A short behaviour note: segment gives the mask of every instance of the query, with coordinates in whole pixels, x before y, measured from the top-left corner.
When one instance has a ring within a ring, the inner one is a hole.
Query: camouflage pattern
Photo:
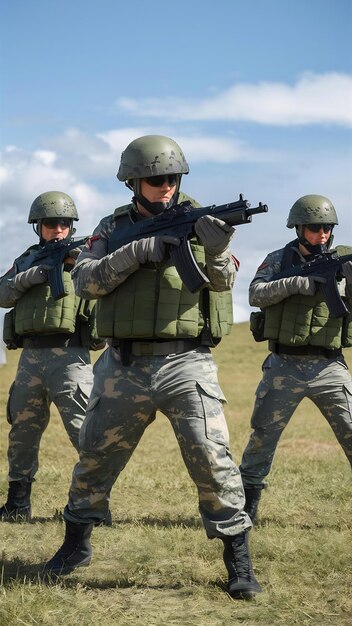
[[[23,349],[19,362],[15,380],[10,389],[7,410],[7,415],[11,428],[9,435],[8,459],[9,467],[9,481],[18,481],[25,477],[32,482],[38,469],[38,455],[41,438],[49,422],[50,414],[50,406],[53,402],[58,410],[72,445],[78,452],[79,444],[79,432],[84,419],[89,396],[94,381],[88,348],[70,347],[68,348],[57,348]]]
[[[94,384],[85,419],[80,435],[80,460],[75,467],[67,506],[64,513],[66,520],[73,522],[98,522],[106,517],[110,490],[131,456],[145,429],[154,420],[157,409],[169,419],[177,438],[184,461],[191,477],[198,489],[200,512],[208,537],[232,536],[251,526],[250,519],[244,511],[244,492],[239,471],[231,458],[228,433],[223,407],[225,399],[218,383],[216,366],[208,347],[197,347],[175,353],[170,347],[170,354],[163,356],[136,356],[133,352],[131,365],[122,365],[118,350],[111,346],[104,352],[94,366]],[[132,272],[138,271],[139,263],[121,263],[118,271],[111,266],[108,251],[108,240],[116,223],[112,215],[103,219],[81,253],[72,274],[77,294],[86,299],[103,297],[124,282]],[[229,249],[224,254],[209,259],[210,288],[218,291],[231,289],[236,271]]]
[[[223,410],[224,396],[217,379],[217,368],[208,348],[201,347],[183,353],[164,356],[134,357],[131,366],[122,366],[118,351],[109,347],[100,357],[94,367],[94,384],[85,420],[80,433],[80,460],[75,466],[69,496],[69,501],[64,514],[66,519],[73,522],[96,522],[106,518],[110,490],[131,456],[146,428],[155,418],[156,411],[160,410],[169,420],[175,433],[187,469],[198,490],[200,512],[207,535],[211,538],[236,535],[252,525],[244,509],[244,494],[240,474],[230,455],[228,430]]]
[[[243,455],[240,467],[244,487],[262,486],[270,470],[277,445],[281,435],[296,408],[303,398],[310,398],[328,421],[349,461],[352,462],[352,379],[343,356],[331,358],[321,355],[304,355],[270,354],[263,363],[263,377],[256,391],[256,398],[251,421],[253,431]],[[259,267],[249,287],[249,301],[251,305],[263,308],[281,301],[288,296],[282,280],[268,282],[272,275],[280,271],[283,249],[269,253]],[[340,294],[345,297],[348,305],[352,307],[352,295],[343,278],[338,284]]]
[[[330,425],[348,459],[352,464],[352,380],[345,361],[341,356],[330,360],[323,356],[319,357],[270,354],[263,363],[263,378],[256,391],[256,399],[251,421],[253,431],[243,455],[240,467],[244,487],[259,486],[265,484],[265,477],[269,474],[276,448],[282,433],[299,403],[305,398],[309,398],[319,409]]]

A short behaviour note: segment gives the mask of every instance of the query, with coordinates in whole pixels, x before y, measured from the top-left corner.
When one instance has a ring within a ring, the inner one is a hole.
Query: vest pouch
[[[265,341],[264,331],[265,319],[265,313],[263,310],[251,312],[250,317],[250,329],[252,333],[253,337],[256,342],[260,342]]]
[[[106,344],[105,340],[98,336],[97,331],[96,324],[95,305],[95,301],[81,300],[78,316],[79,321],[81,345],[95,351],[95,350],[99,350],[104,348]]]
[[[7,349],[11,350],[16,349],[22,346],[22,338],[15,333],[15,311],[16,310],[12,309],[4,315],[3,328],[3,340],[7,348]]]
[[[343,319],[342,325],[341,344],[344,348],[352,347],[352,312],[349,312]]]

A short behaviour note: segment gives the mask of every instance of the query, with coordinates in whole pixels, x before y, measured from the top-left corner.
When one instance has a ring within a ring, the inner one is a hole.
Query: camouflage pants
[[[177,439],[187,469],[198,490],[200,512],[208,537],[219,537],[238,534],[252,525],[244,510],[244,493],[240,474],[230,454],[228,430],[223,410],[224,397],[217,379],[217,368],[208,348],[198,348],[184,353],[165,356],[136,357],[130,366],[121,366],[120,357],[115,349],[109,348],[100,357],[94,367],[94,384],[85,419],[80,435],[80,460],[75,466],[68,504],[65,510],[65,518],[73,522],[94,522],[102,520],[107,514],[110,491],[118,476],[129,460],[147,426],[154,420],[156,411],[160,410],[169,419]]]
[[[7,410],[8,421],[11,425],[9,436],[8,461],[9,465],[9,481],[25,479],[32,481],[38,469],[38,457],[41,438],[49,422],[50,414],[50,406],[52,402],[56,405],[72,445],[78,450],[79,444],[79,434],[93,382],[93,375],[89,352],[86,348],[72,347],[66,348],[23,349],[19,362],[15,380],[10,389]]]
[[[320,410],[332,428],[337,439],[350,462],[352,462],[352,379],[343,357],[331,359],[306,356],[302,357],[270,354],[263,363],[263,377],[256,391],[256,399],[251,421],[253,430],[242,458],[240,469],[244,487],[265,485],[264,479],[270,471],[275,451],[281,435],[296,408],[303,398],[309,398]]]

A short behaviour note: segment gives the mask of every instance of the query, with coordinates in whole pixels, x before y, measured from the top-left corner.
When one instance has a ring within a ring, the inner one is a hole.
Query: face
[[[312,245],[321,245],[325,244],[330,239],[332,226],[328,225],[322,225],[324,224],[318,225],[314,224],[313,226],[315,230],[320,226],[319,231],[318,229],[316,233],[309,229],[309,227],[305,226],[303,235],[306,240]],[[329,232],[324,232],[327,230]]]
[[[46,218],[41,221],[41,238],[45,240],[46,242],[55,239],[61,240],[66,238],[69,235],[71,223],[71,220],[64,218]]]
[[[160,186],[156,186],[149,184],[148,179],[141,179],[141,193],[150,203],[160,202],[164,203],[165,207],[171,199],[175,192],[176,186],[176,181],[172,180],[168,180],[168,178],[164,176],[164,180]],[[148,211],[142,207],[139,207],[140,213],[146,215],[146,214],[150,215]],[[158,179],[162,180],[162,177],[154,177]]]

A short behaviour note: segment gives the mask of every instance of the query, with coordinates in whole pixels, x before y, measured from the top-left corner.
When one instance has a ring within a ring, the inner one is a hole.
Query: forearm
[[[24,294],[32,285],[28,280],[28,271],[17,273],[13,267],[0,280],[0,307],[6,308],[10,308],[16,305],[17,302],[21,299]],[[32,274],[36,270],[32,269]]]
[[[252,306],[262,308],[272,305],[276,304],[284,299],[288,297],[287,291],[282,289],[278,283],[280,281],[273,281],[271,282],[259,282],[251,283],[249,290],[249,304]]]
[[[5,308],[10,308],[14,306],[17,302],[23,295],[23,292],[18,291],[15,286],[13,278],[7,278],[3,277],[0,282],[0,307]]]
[[[212,255],[206,252],[205,257],[207,274],[210,281],[209,289],[213,291],[226,291],[232,289],[237,275],[237,269],[230,250],[226,249],[222,254],[216,255]]]
[[[76,265],[71,274],[76,294],[85,299],[98,299],[110,293],[128,278],[128,276],[138,269],[139,264],[136,260],[135,264],[128,267],[122,267],[119,269],[115,269],[110,262],[111,255],[108,255],[98,260],[92,260],[88,258],[82,260]]]

